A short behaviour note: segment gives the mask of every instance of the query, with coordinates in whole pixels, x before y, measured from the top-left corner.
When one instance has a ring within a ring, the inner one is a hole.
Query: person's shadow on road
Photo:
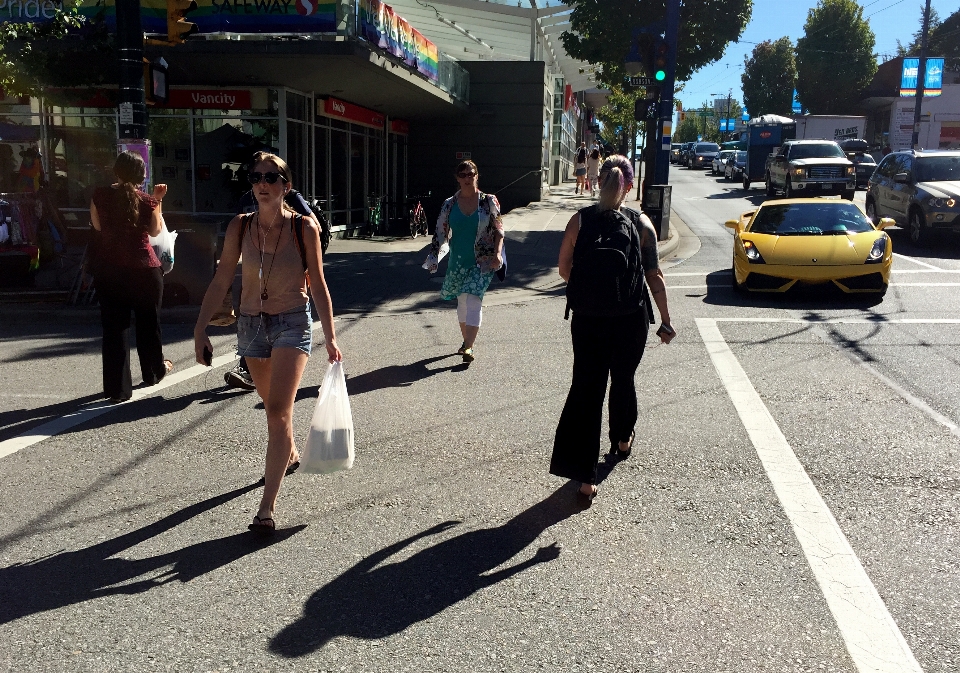
[[[409,386],[416,382],[446,371],[464,371],[468,368],[464,363],[433,369],[427,365],[452,357],[460,357],[453,355],[443,355],[424,359],[405,365],[391,365],[377,369],[355,377],[347,377],[348,394],[352,396],[388,388]]]
[[[493,572],[528,547],[546,529],[583,510],[576,505],[576,486],[571,483],[558,489],[548,497],[500,526],[470,531],[436,543],[404,560],[389,562],[390,558],[402,553],[405,548],[427,537],[441,534],[461,523],[456,521],[444,522],[384,548],[360,561],[314,593],[305,604],[303,615],[275,636],[268,645],[271,652],[287,658],[301,657],[321,649],[338,635],[367,639],[379,639],[398,633],[416,623],[430,618],[479,591],[511,577],[533,566],[556,559],[561,551],[555,544],[541,548],[529,559]]]
[[[279,530],[269,538],[256,537],[253,533],[242,533],[198,543],[167,553],[139,560],[130,560],[112,557],[149,539],[168,531],[190,519],[257,488],[259,484],[251,484],[192,505],[149,525],[113,539],[74,552],[61,552],[27,563],[20,563],[0,569],[0,625],[26,616],[56,609],[104,596],[140,593],[173,581],[188,582],[270,545],[283,541],[301,531],[305,525]],[[137,579],[163,569],[162,574]]]

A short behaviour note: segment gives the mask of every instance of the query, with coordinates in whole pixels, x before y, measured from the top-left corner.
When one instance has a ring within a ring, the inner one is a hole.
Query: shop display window
[[[309,125],[288,119],[286,139],[287,143],[287,154],[284,158],[288,165],[292,174],[293,187],[305,194],[309,195],[311,182],[310,171],[310,140],[311,130]]]
[[[58,207],[88,209],[94,188],[116,181],[112,169],[117,154],[117,121],[114,113],[95,116],[76,116],[64,114],[50,116],[47,128],[47,145],[49,149],[49,159],[47,164],[50,169],[49,181]]]
[[[350,175],[348,168],[351,164],[350,134],[337,130],[331,130],[330,135],[331,140],[330,147],[330,165],[331,169],[330,176],[330,206],[333,212],[349,210],[348,187]]]
[[[195,212],[234,213],[241,196],[250,189],[245,172],[251,157],[258,150],[278,152],[279,136],[279,119],[250,119],[194,117],[194,148],[193,171],[196,199]],[[174,149],[174,158],[186,156],[189,167],[189,147]]]
[[[321,207],[325,210],[329,210],[329,204],[326,203],[328,192],[328,155],[329,141],[328,137],[329,131],[326,127],[317,126],[314,131],[314,136],[315,148],[313,153],[314,163],[314,181],[312,193],[313,197],[321,200]]]
[[[168,185],[168,191],[164,201],[164,212],[190,212],[194,211],[192,189],[192,174],[190,156],[190,119],[184,116],[178,117],[166,115],[150,116],[148,127],[148,135],[152,143],[153,183],[164,183]]]
[[[349,162],[350,180],[350,208],[352,212],[351,220],[352,224],[366,221],[367,193],[365,186],[366,136],[353,132],[350,136],[350,158]]]
[[[0,192],[36,191],[39,181],[47,179],[42,158],[42,130],[39,116],[5,116],[0,116]]]

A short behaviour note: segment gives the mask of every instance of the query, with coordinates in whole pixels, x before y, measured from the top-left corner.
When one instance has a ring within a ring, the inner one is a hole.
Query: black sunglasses
[[[261,182],[261,180],[265,180],[269,184],[275,184],[279,178],[282,182],[287,182],[286,178],[278,172],[268,172],[264,173],[256,172],[250,172],[248,175],[248,179],[251,184],[255,185]]]
[[[462,172],[457,174],[458,177],[462,179],[470,178],[475,176],[478,174],[475,172]]]

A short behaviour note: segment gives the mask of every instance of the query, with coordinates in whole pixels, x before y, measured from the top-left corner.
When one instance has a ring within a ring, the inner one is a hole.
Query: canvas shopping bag
[[[346,382],[341,361],[330,364],[323,380],[305,448],[301,456],[301,470],[312,473],[329,473],[340,470],[352,468],[354,459],[354,444],[352,415],[348,398]]]

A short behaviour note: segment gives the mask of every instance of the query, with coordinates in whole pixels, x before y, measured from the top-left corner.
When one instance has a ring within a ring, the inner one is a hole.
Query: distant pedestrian
[[[481,192],[478,188],[478,169],[474,162],[467,160],[458,165],[455,174],[460,187],[457,193],[445,201],[441,209],[431,250],[423,266],[432,273],[436,272],[440,261],[449,251],[450,257],[440,296],[445,300],[458,299],[457,314],[463,341],[457,353],[462,355],[464,364],[474,361],[474,344],[480,328],[482,316],[482,301],[494,274],[504,266],[504,233],[499,203],[494,195]]]
[[[234,217],[227,228],[222,255],[215,275],[205,295],[194,331],[195,353],[198,362],[208,363],[214,352],[205,327],[231,287],[239,257],[243,255],[242,286],[238,327],[238,352],[245,356],[258,393],[263,400],[267,418],[268,434],[263,496],[250,529],[258,533],[271,534],[275,529],[274,511],[283,477],[299,467],[299,456],[293,439],[292,412],[298,387],[312,349],[312,316],[308,288],[316,305],[325,338],[326,352],[331,362],[343,359],[335,337],[332,304],[323,274],[319,228],[313,220],[298,214],[285,205],[284,196],[293,187],[288,165],[275,154],[259,153],[248,177],[258,204],[257,212]]]
[[[114,171],[117,182],[108,187],[97,188],[93,193],[90,209],[91,224],[100,234],[100,241],[93,267],[96,289],[100,307],[103,334],[102,349],[104,395],[113,403],[119,403],[132,398],[132,382],[128,339],[131,323],[131,311],[135,317],[136,346],[143,380],[146,385],[154,385],[173,369],[173,363],[163,357],[162,338],[159,316],[163,290],[163,279],[160,262],[149,242],[148,236],[158,236],[162,227],[161,202],[167,191],[166,184],[155,185],[152,197],[139,189],[145,181],[146,169],[144,161],[139,154],[127,151],[120,154],[115,160]]]
[[[567,283],[568,306],[573,312],[571,327],[574,360],[571,386],[556,432],[549,473],[580,482],[579,496],[589,502],[596,494],[597,461],[599,457],[603,399],[610,378],[609,411],[611,454],[620,459],[627,459],[632,451],[638,414],[634,376],[643,354],[653,313],[644,285],[646,281],[663,321],[657,333],[663,343],[669,343],[676,333],[671,325],[663,277],[659,268],[656,231],[648,218],[621,205],[632,186],[634,175],[629,159],[615,154],[602,164],[599,175],[599,203],[580,210],[567,224],[559,256],[559,273]]]
[[[585,142],[581,142],[580,146],[576,152],[574,164],[574,174],[577,182],[575,192],[583,194],[586,182],[587,168],[586,163],[588,154],[586,148]]]
[[[597,183],[599,176],[599,170],[601,163],[601,157],[599,149],[593,149],[587,158],[587,173],[586,186],[590,191],[591,197],[595,196],[598,187]]]

